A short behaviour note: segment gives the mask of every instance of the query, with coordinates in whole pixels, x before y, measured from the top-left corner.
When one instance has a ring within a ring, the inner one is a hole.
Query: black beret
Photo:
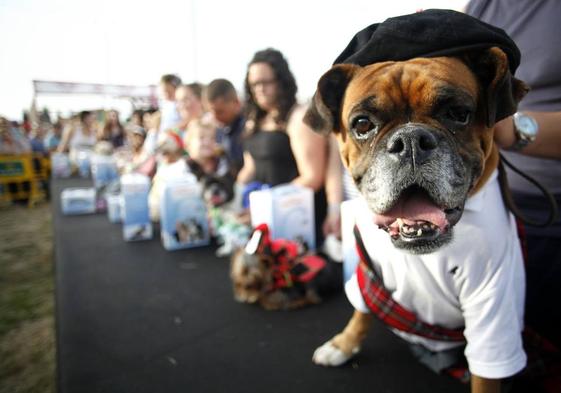
[[[456,55],[470,51],[485,49],[496,46],[502,49],[508,57],[510,70],[514,73],[520,62],[520,51],[514,42],[503,30],[460,12],[450,10],[431,9],[421,12],[387,19],[381,23],[370,25],[356,34],[342,53],[337,58],[333,64],[348,63],[362,66],[385,61],[402,61],[417,57],[432,57]]]

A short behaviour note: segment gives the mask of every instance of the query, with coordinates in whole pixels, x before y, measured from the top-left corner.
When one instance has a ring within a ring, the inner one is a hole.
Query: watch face
[[[533,117],[527,115],[521,114],[517,114],[514,118],[515,124],[517,129],[522,133],[526,135],[531,137],[536,135],[538,131],[538,125],[536,121]]]

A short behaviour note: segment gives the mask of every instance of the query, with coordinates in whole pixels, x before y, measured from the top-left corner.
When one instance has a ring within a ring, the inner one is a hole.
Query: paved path
[[[353,311],[342,293],[320,305],[293,312],[266,312],[258,307],[237,303],[233,300],[228,273],[228,260],[214,257],[214,250],[210,247],[172,252],[165,251],[158,240],[134,243],[123,242],[120,225],[110,223],[105,215],[61,216],[58,197],[63,188],[89,184],[83,180],[56,180],[53,185],[53,215],[55,235],[58,363],[58,387],[62,393],[115,392],[226,392],[230,393],[273,392],[350,392],[354,393],[391,392],[466,392],[467,388],[447,378],[435,375],[416,362],[409,353],[407,346],[379,324],[374,326],[361,355],[349,365],[336,369],[326,369],[312,365],[310,361],[313,350],[344,326]]]

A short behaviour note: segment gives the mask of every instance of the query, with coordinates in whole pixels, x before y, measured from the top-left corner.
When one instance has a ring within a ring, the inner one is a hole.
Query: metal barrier
[[[50,161],[49,157],[38,153],[28,153],[30,154],[12,155],[0,155],[0,202],[6,203],[10,203],[18,201],[23,202],[27,202],[30,207],[38,202],[48,198],[48,183],[50,175]]]

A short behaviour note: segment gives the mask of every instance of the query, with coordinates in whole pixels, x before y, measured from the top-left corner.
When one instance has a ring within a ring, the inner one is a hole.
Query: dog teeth
[[[398,221],[401,225],[400,226],[400,232],[405,235],[407,235],[411,237],[415,236],[416,237],[421,237],[424,233],[432,231],[436,231],[440,228],[438,226],[432,223],[428,222],[419,222],[415,224],[411,225],[407,224],[401,220],[398,219]]]

